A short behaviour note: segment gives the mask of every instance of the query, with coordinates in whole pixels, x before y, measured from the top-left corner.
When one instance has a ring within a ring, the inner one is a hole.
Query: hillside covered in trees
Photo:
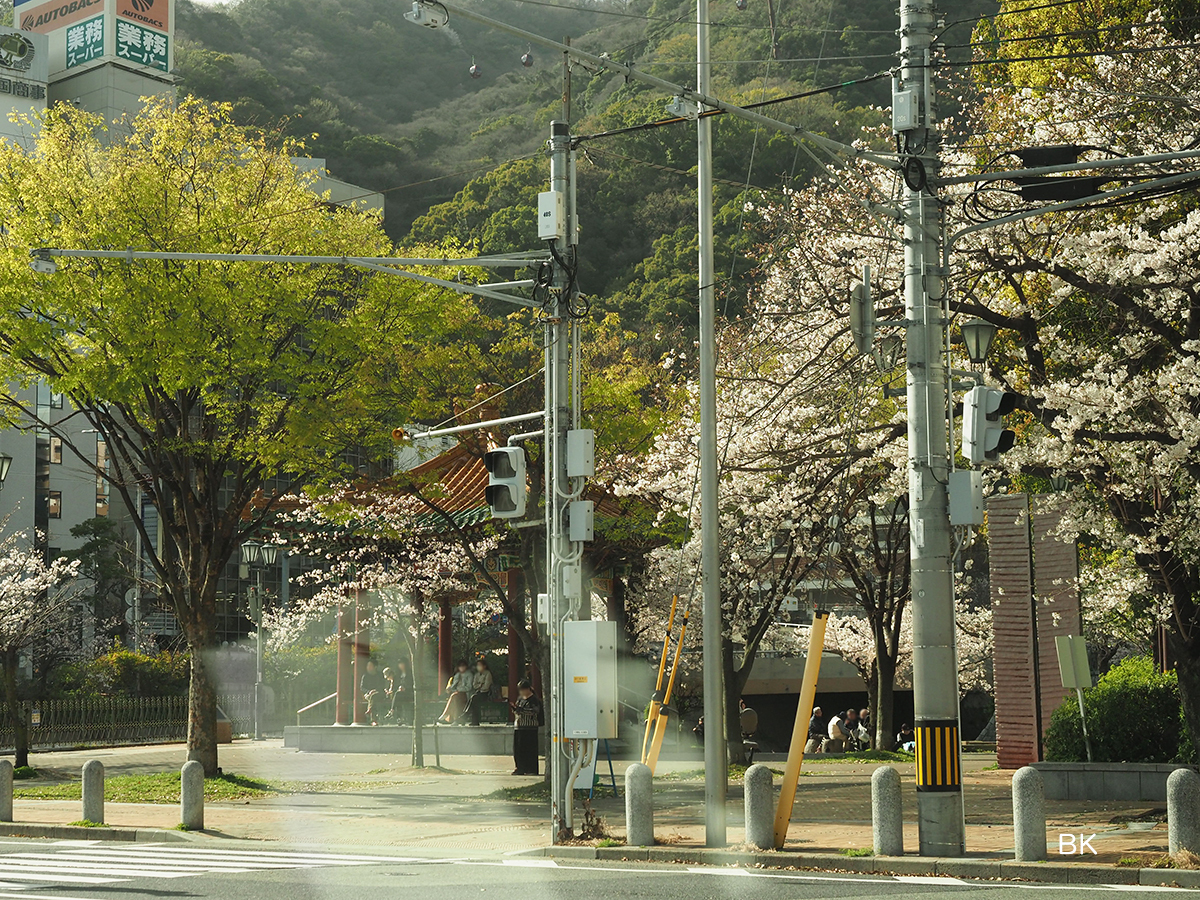
[[[396,239],[462,241],[494,252],[534,247],[534,203],[547,178],[542,148],[551,119],[563,116],[564,68],[560,55],[452,18],[448,29],[429,31],[402,20],[408,5],[398,0],[251,0],[216,6],[179,0],[177,72],[183,91],[234,104],[238,120],[302,135],[312,155],[326,157],[334,175],[387,194],[387,229]],[[579,168],[582,235],[581,285],[632,329],[690,329],[695,317],[694,128],[681,124],[583,142]],[[830,91],[772,106],[771,115],[844,140],[857,139],[886,119],[890,79],[840,86],[886,72],[895,62],[897,20],[894,0],[750,0],[744,11],[724,0],[712,4],[715,90],[735,102],[752,103],[828,86]],[[694,83],[694,6],[684,0],[469,0],[495,18],[628,61],[677,83]],[[723,117],[715,127],[722,313],[733,318],[743,305],[763,236],[754,233],[743,202],[812,176],[818,164],[790,139]],[[591,134],[664,118],[665,96],[634,83],[575,65],[570,74],[571,124],[576,134]],[[967,44],[979,16],[995,11],[994,0],[972,0],[957,5],[942,40],[950,47]],[[532,51],[533,66],[522,66],[522,54]]]

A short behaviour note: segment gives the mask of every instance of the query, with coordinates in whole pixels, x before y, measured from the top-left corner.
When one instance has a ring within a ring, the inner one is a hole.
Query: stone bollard
[[[744,777],[745,843],[760,850],[774,850],[774,827],[775,807],[773,785],[773,774],[767,766],[756,764],[747,768]]]
[[[0,822],[13,822],[13,784],[14,770],[11,762],[6,759],[0,761]]]
[[[1015,854],[1015,861],[1041,861],[1047,859],[1046,824],[1043,776],[1035,769],[1027,766],[1017,770],[1012,779],[1012,790]]]
[[[86,762],[82,769],[82,820],[97,824],[104,824],[104,766],[100,761],[92,759]]]
[[[204,830],[204,773],[203,764],[194,759],[184,763],[181,772],[181,823],[186,830]]]
[[[904,856],[901,778],[896,769],[890,766],[880,766],[872,774],[871,783],[873,846],[875,855],[884,856]]]
[[[1167,814],[1169,853],[1173,855],[1182,849],[1200,854],[1200,774],[1191,769],[1177,768],[1170,773],[1167,780]]]
[[[627,768],[625,776],[627,846],[653,846],[655,842],[653,820],[653,799],[652,774],[649,767],[640,763],[634,763]]]

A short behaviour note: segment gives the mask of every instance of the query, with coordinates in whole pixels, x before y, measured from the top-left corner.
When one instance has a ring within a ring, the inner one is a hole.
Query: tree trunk
[[[874,730],[874,747],[881,750],[893,750],[896,730],[894,726],[894,701],[896,666],[895,661],[883,650],[877,649],[875,669],[875,684],[871,696],[871,712]]]
[[[727,751],[728,763],[733,764],[744,765],[746,761],[740,722],[740,706],[742,681],[734,664],[734,648],[731,640],[724,638],[722,642],[722,660]],[[706,735],[708,730],[708,723],[706,723]]]
[[[3,651],[3,682],[5,699],[14,736],[14,768],[26,767],[29,763],[29,724],[25,710],[18,697],[17,684],[17,675],[19,656],[17,649],[13,648]]]
[[[191,662],[189,691],[188,748],[188,760],[200,761],[204,768],[205,777],[214,777],[219,774],[216,726],[216,712],[217,700],[215,686],[208,665],[207,653],[209,649],[206,642],[196,640],[189,634],[189,645]]]
[[[1184,638],[1173,629],[1167,635],[1174,657],[1182,707],[1193,746],[1200,757],[1200,657]]]

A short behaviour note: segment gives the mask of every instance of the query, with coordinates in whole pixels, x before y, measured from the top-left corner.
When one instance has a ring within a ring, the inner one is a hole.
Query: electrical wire
[[[752,110],[836,91],[844,88],[872,82],[891,77],[890,72],[881,72],[873,75],[829,85],[747,105],[743,109]],[[673,117],[585,135],[578,135],[573,138],[573,144],[577,147],[584,142],[647,130],[695,120],[687,117]],[[721,115],[725,111],[718,109],[702,111],[697,118]]]
[[[544,370],[543,366],[534,373],[504,388],[500,391],[490,395],[484,400],[464,409],[452,416],[424,430],[427,431],[435,430],[459,418],[465,414],[493,402],[497,398],[511,391],[536,378],[540,377]],[[413,437],[421,437],[420,432]]]
[[[686,24],[693,27],[699,24],[696,20],[688,20],[682,16],[675,18],[668,16],[659,16],[633,13],[589,7],[574,6],[547,2],[543,0],[514,0],[520,3],[575,12],[579,12],[650,21],[663,21],[672,24]],[[711,27],[718,27],[752,29],[767,29],[768,25],[720,20],[706,23]],[[874,34],[894,34],[894,29],[862,30],[861,33]],[[820,33],[819,29],[798,27],[788,30],[798,33]]]
[[[993,59],[979,59],[959,62],[951,61],[942,61],[932,64],[936,67],[964,68],[969,67],[1006,64],[1022,62],[1092,58],[1104,56],[1137,55],[1145,53],[1157,53],[1174,50],[1187,49],[1191,50],[1200,49],[1200,42],[1174,44],[1145,48],[1131,48],[1075,52],[1063,54],[1051,54]]]
[[[983,47],[994,47],[1001,44],[1041,41],[1047,41],[1060,38],[1076,38],[1088,36],[1095,36],[1115,30],[1145,28],[1150,25],[1161,26],[1200,20],[1200,15],[1192,15],[1151,22],[1131,22],[1052,33],[1042,33],[1012,37],[999,37],[993,40],[987,40],[944,46],[946,50]]]
[[[1005,10],[994,13],[961,18],[947,23],[934,40],[937,40],[950,29],[962,24],[967,24],[981,21],[985,19],[994,19],[1002,16],[1074,5],[1088,0],[1055,0],[1053,2]]]

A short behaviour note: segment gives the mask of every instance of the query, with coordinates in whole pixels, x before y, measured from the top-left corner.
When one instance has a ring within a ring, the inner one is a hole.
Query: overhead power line
[[[832,92],[852,86],[864,84],[891,77],[890,72],[881,72],[870,76],[830,85],[746,105],[741,108],[751,110]],[[574,138],[576,145],[589,141],[631,133],[694,120],[686,117],[673,117],[586,135],[579,135]],[[720,116],[724,111],[715,109],[703,112],[698,117]]]

